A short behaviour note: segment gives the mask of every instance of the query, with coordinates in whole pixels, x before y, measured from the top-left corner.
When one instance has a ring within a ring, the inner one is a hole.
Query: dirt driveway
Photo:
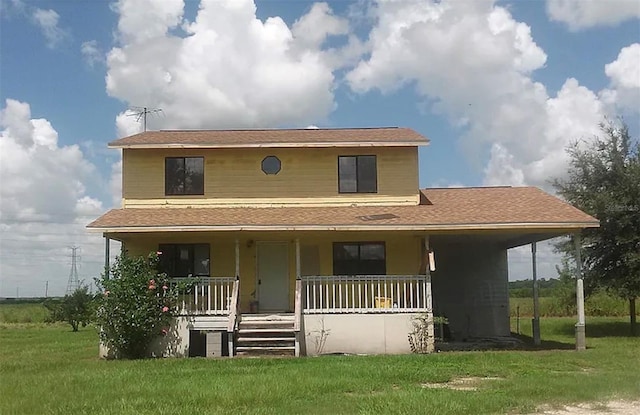
[[[542,408],[538,414],[555,415],[636,415],[640,414],[640,401],[611,401],[606,403],[595,403],[583,404],[572,406],[568,406],[562,409],[546,409]]]

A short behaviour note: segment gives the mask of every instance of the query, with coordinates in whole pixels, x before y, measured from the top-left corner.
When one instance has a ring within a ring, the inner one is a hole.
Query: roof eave
[[[88,225],[87,229],[91,232],[115,233],[183,232],[260,231],[413,231],[436,232],[472,231],[495,230],[513,231],[524,230],[530,231],[539,230],[549,230],[560,231],[568,233],[587,228],[599,228],[599,222],[557,222],[553,223],[543,222],[508,223],[447,224],[402,225],[392,224],[360,225],[230,225],[203,225],[181,226],[94,226]]]
[[[402,147],[427,146],[431,142],[427,141],[400,141],[378,142],[323,142],[301,143],[265,143],[243,144],[182,144],[178,143],[160,144],[117,144],[114,142],[108,143],[108,148],[115,149],[205,149],[228,148],[314,148],[337,147]]]

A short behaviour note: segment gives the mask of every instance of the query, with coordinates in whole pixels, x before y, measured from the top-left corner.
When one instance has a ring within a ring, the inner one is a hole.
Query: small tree
[[[635,332],[636,320],[635,300],[640,294],[640,152],[638,139],[632,140],[626,125],[617,126],[611,123],[601,125],[603,137],[596,137],[590,144],[574,143],[568,150],[571,160],[567,179],[555,179],[554,186],[563,197],[574,206],[596,217],[600,222],[600,228],[588,229],[583,232],[583,244],[581,248],[585,281],[588,290],[598,287],[609,289],[629,301],[631,331]],[[570,255],[574,251],[571,243],[559,244],[559,249]]]
[[[85,326],[92,320],[93,316],[94,297],[88,291],[88,287],[83,284],[72,293],[67,295],[60,301],[47,300],[43,305],[50,311],[50,319],[53,321],[64,321],[71,325],[73,332],[77,332],[80,325]]]
[[[160,335],[166,334],[173,318],[177,296],[177,291],[170,286],[167,276],[157,271],[158,257],[154,252],[146,258],[123,255],[118,257],[111,269],[111,277],[104,275],[95,283],[102,291],[98,301],[97,322],[102,330],[100,334],[102,342],[113,351],[116,357],[129,358],[141,358],[146,357],[151,342]]]

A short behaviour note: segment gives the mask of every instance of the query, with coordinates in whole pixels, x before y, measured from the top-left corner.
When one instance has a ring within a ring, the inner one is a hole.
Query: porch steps
[[[294,314],[249,315],[241,315],[236,340],[236,354],[239,356],[291,356],[295,355]]]

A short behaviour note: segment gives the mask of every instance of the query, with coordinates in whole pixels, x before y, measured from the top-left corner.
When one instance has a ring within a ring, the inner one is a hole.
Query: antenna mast
[[[77,258],[78,260],[77,250],[80,248],[79,247],[69,247],[72,251],[72,262],[66,292],[67,295],[71,294],[80,287],[80,284],[78,276],[77,265]]]
[[[132,107],[128,109],[131,113],[127,116],[135,116],[138,123],[142,120],[143,124],[143,132],[147,132],[147,114],[158,114],[164,111],[160,108],[136,107]]]

